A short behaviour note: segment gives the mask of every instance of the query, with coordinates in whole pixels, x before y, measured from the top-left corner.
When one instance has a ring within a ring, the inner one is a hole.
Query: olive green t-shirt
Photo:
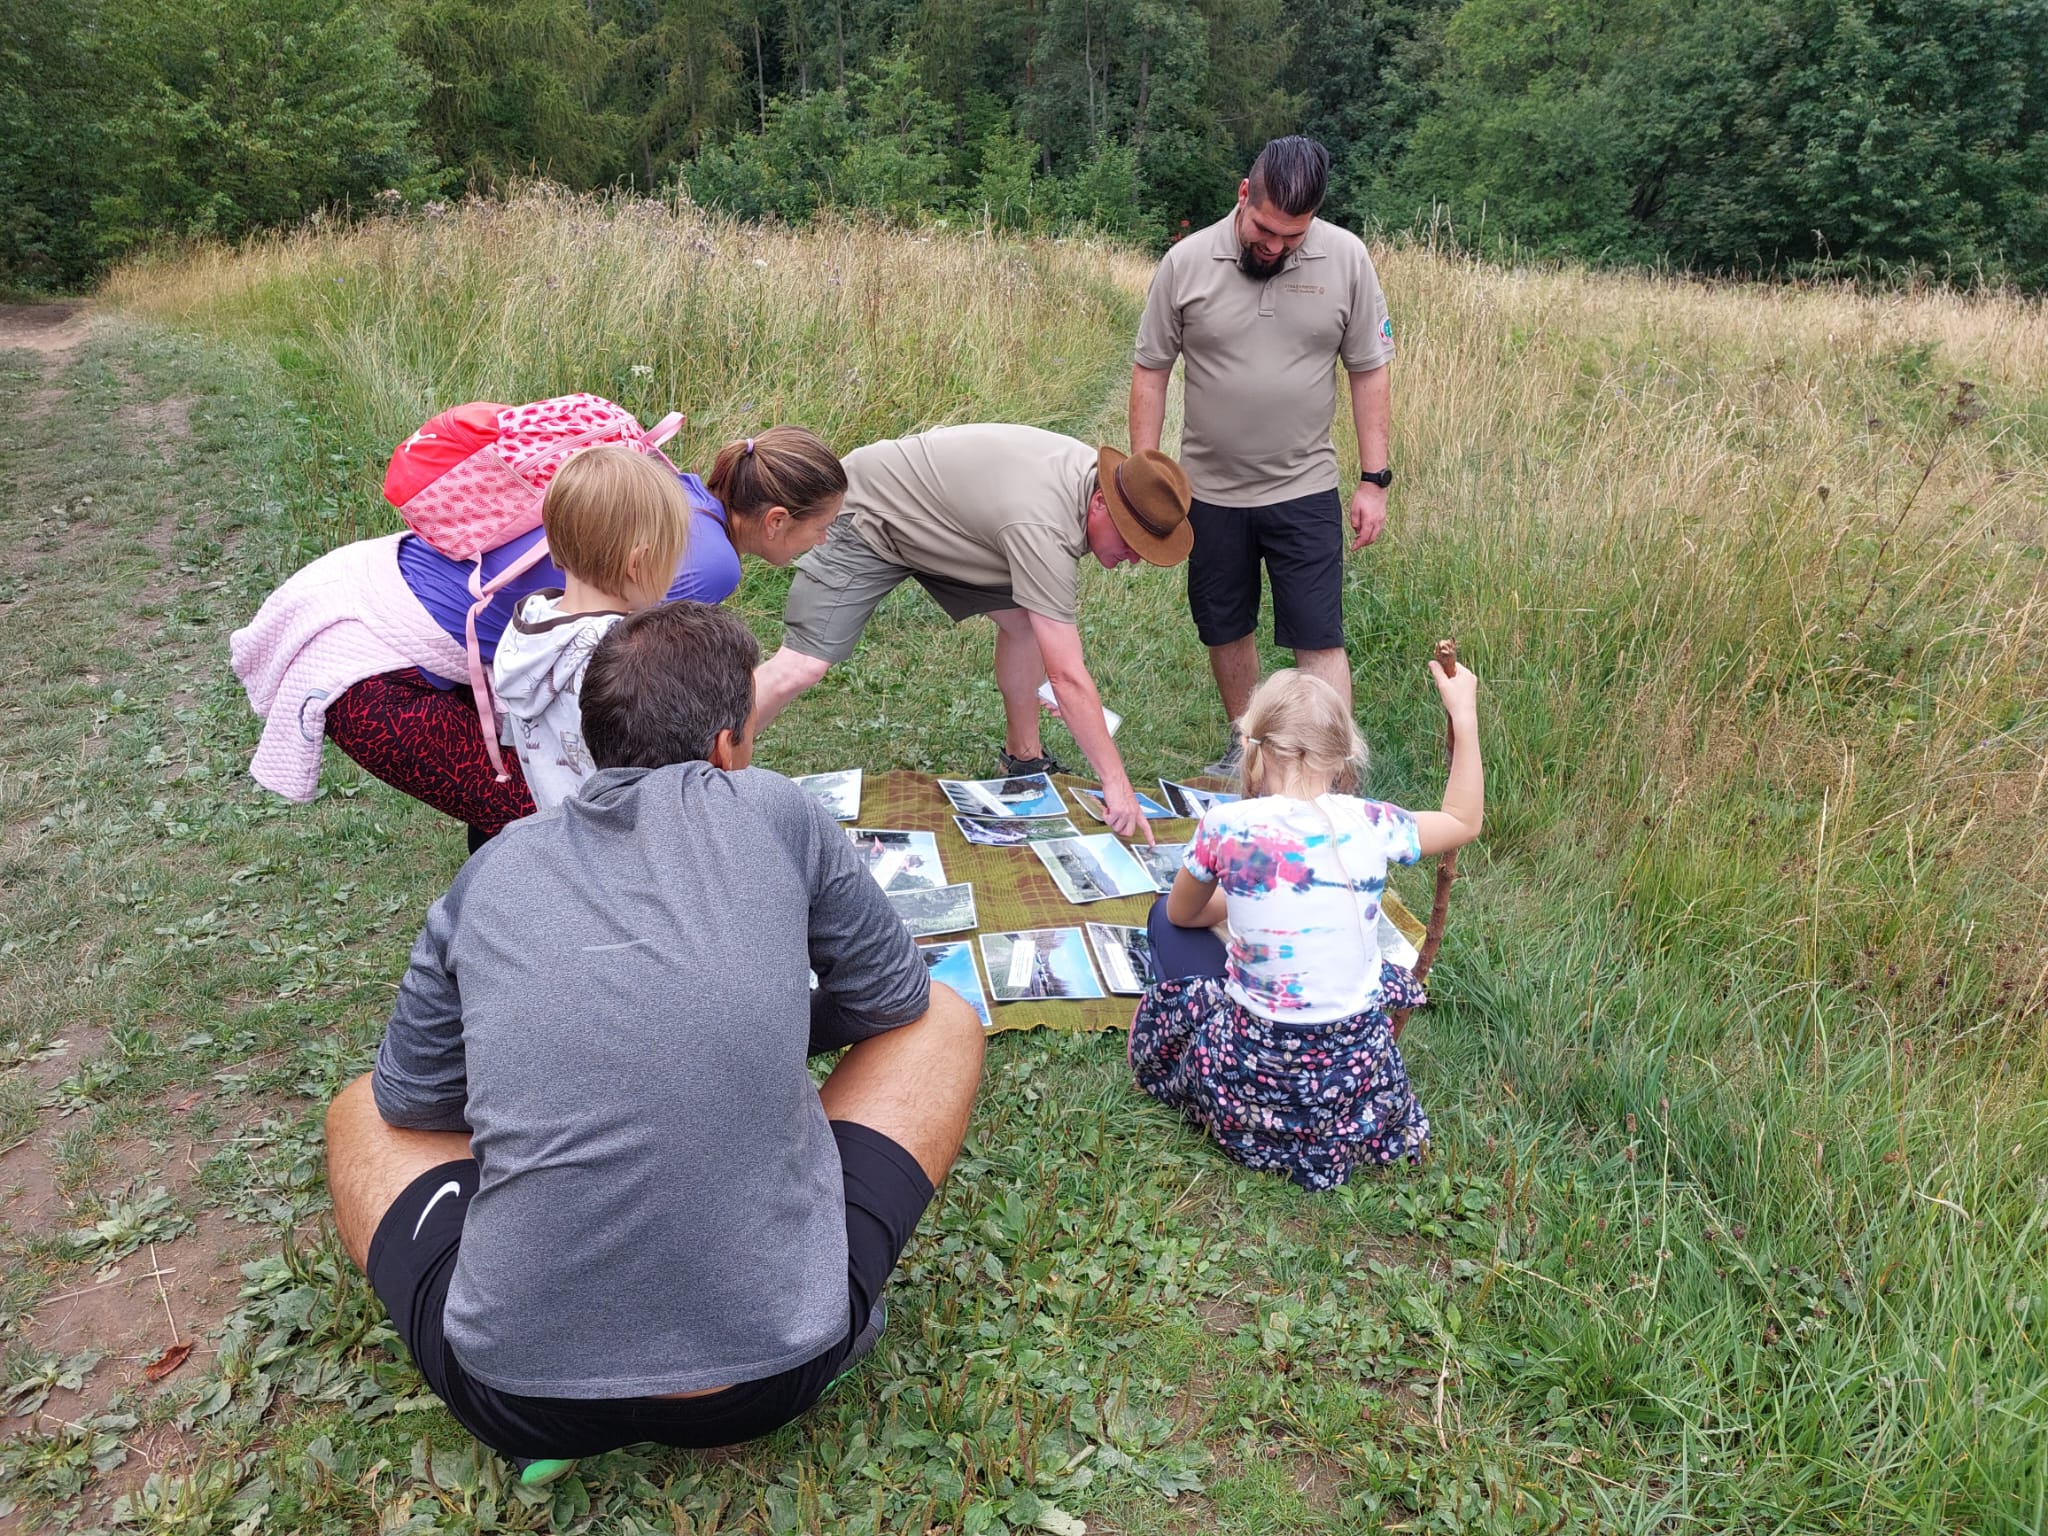
[[[1395,351],[1384,299],[1365,244],[1352,233],[1317,218],[1279,273],[1262,283],[1240,271],[1233,214],[1171,247],[1153,278],[1137,337],[1134,359],[1141,368],[1166,369],[1185,357],[1185,419],[1180,458],[1197,498],[1221,506],[1260,506],[1335,488],[1338,476],[1331,426],[1336,404],[1336,362],[1350,372],[1368,372],[1389,362]]]
[[[1019,608],[1070,624],[1078,620],[1078,563],[1089,550],[1085,518],[1097,475],[1097,449],[1075,439],[1033,427],[1006,424],[978,424],[946,427],[858,448],[844,458],[849,483],[843,511],[872,550],[904,568],[983,588],[1010,590]]]

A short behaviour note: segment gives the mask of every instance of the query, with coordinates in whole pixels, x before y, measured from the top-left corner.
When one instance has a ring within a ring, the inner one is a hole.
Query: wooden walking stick
[[[1439,856],[1436,867],[1433,899],[1424,937],[1413,972],[1417,985],[1425,983],[1444,935],[1451,887],[1455,881],[1457,850],[1453,849]],[[1438,642],[1434,649],[1434,657],[1448,676],[1458,672],[1455,642],[1447,639]],[[1411,1010],[1395,1011],[1391,1020],[1391,1034],[1397,1041],[1406,1023]],[[1447,766],[1454,752],[1455,736],[1447,722],[1446,735]]]

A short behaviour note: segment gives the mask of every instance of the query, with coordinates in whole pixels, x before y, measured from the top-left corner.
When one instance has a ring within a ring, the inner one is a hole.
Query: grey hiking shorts
[[[824,543],[798,558],[785,609],[783,646],[833,664],[851,655],[868,620],[886,597],[907,578],[918,582],[954,622],[1019,606],[1010,588],[981,587],[910,569],[884,558],[861,538],[846,515],[835,518]]]

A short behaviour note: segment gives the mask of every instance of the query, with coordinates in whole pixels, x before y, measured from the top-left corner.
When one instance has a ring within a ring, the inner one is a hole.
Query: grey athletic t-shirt
[[[806,1064],[817,1009],[819,1037],[842,1043],[880,1033],[924,1014],[931,984],[911,938],[838,826],[795,784],[764,769],[727,773],[698,762],[651,770],[601,769],[557,809],[514,823],[471,859],[427,916],[379,1053],[373,1086],[381,1117],[397,1127],[470,1131],[481,1184],[469,1208],[445,1317],[446,1336],[469,1373],[504,1392],[585,1400],[669,1394],[765,1377],[809,1360],[845,1334],[849,1321],[843,1188],[836,1146]]]

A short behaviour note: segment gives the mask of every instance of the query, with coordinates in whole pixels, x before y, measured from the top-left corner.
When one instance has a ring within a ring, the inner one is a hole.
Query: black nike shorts
[[[688,1448],[738,1444],[771,1433],[807,1410],[834,1380],[880,1300],[885,1285],[933,1193],[933,1187],[912,1155],[889,1137],[857,1123],[836,1121],[831,1126],[843,1166],[848,1249],[849,1322],[844,1335],[815,1358],[781,1373],[700,1397],[589,1400],[533,1397],[503,1392],[469,1376],[443,1334],[443,1319],[468,1205],[477,1188],[478,1166],[474,1159],[448,1162],[416,1178],[382,1218],[369,1250],[368,1277],[428,1385],[476,1439],[505,1456],[523,1459],[574,1458],[646,1441]]]
[[[1229,644],[1255,632],[1260,608],[1262,562],[1273,586],[1273,643],[1280,648],[1299,650],[1343,649],[1343,567],[1346,524],[1338,491],[1331,489],[1261,507],[1220,507],[1195,499],[1188,518],[1195,536],[1186,574],[1189,607],[1203,645],[1213,647]]]

